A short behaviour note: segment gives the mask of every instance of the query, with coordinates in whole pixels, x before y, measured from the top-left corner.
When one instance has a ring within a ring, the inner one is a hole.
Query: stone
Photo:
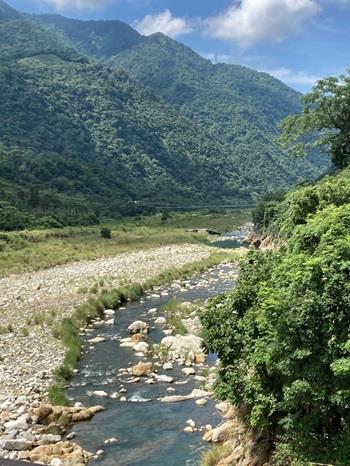
[[[194,421],[191,419],[190,419],[186,421],[186,424],[191,427],[194,428],[196,427],[196,425],[195,421]]]
[[[139,352],[146,354],[147,353],[149,349],[149,345],[145,342],[140,341],[142,342],[137,343],[133,348],[134,351]]]
[[[166,324],[167,320],[166,322],[166,318],[162,317],[158,317],[155,321],[155,324],[159,324],[162,325]]]
[[[149,374],[149,373],[153,371],[153,364],[150,362],[145,363],[139,362],[137,365],[132,367],[131,370],[132,374],[137,377],[145,376]]]
[[[5,423],[4,425],[7,431],[8,430],[26,430],[29,428],[28,421],[28,416],[25,414],[15,419],[17,420],[12,420]]]
[[[117,443],[119,440],[117,438],[113,438],[113,437],[104,441],[104,444],[110,444]]]
[[[201,398],[201,399],[196,400],[196,404],[199,406],[205,406],[208,402],[209,401],[205,398]]]
[[[193,335],[184,335],[186,336],[179,335],[174,336],[168,336],[162,339],[161,344],[168,348],[169,348],[170,353],[174,354],[174,356],[179,357],[183,356],[187,358],[189,352],[193,353],[194,355],[202,353],[202,347],[203,341],[200,337]]]
[[[104,391],[95,391],[92,393],[94,396],[101,397],[107,397],[108,395],[108,393]]]
[[[140,320],[132,323],[128,328],[129,333],[135,334],[140,333],[142,333],[147,334],[149,331],[149,325],[146,323]]]
[[[163,369],[164,370],[172,370],[173,368],[173,364],[170,362],[165,363],[162,367]]]
[[[115,315],[115,311],[111,309],[108,309],[104,311],[104,315],[109,316],[111,316]]]
[[[138,333],[133,335],[132,334],[131,341],[135,343],[133,344],[143,341],[145,337],[144,334],[140,333]]]
[[[106,320],[105,323],[107,325],[114,325],[115,321],[114,319],[108,319],[110,320]]]
[[[193,433],[194,431],[194,429],[192,427],[188,426],[187,425],[184,429],[184,432],[189,433]]]
[[[182,372],[187,376],[195,375],[196,373],[195,369],[191,367],[187,367],[182,369]]]
[[[60,435],[46,434],[45,434],[41,437],[40,442],[41,445],[48,444],[57,443],[61,441],[62,440]]]
[[[70,432],[72,433],[69,433],[66,437],[67,440],[71,440],[75,438],[76,437],[76,433],[74,432]]]
[[[98,336],[94,338],[88,340],[88,342],[94,344],[104,342],[106,341],[106,338],[101,336]]]
[[[156,308],[152,308],[148,310],[148,314],[152,315],[157,313],[158,311],[158,309]]]
[[[169,383],[173,383],[175,379],[172,377],[165,375],[156,375],[155,379],[156,379],[157,382]]]
[[[2,441],[1,440],[2,448],[2,449],[12,451],[20,451],[31,450],[33,445],[33,442],[25,439],[18,438],[16,439],[6,439]]]
[[[92,458],[92,454],[85,451],[79,446],[73,443],[69,442],[60,442],[53,445],[43,445],[36,448],[30,452],[29,459],[32,462],[42,463],[46,464],[50,464],[54,460],[61,460],[64,466],[81,466],[87,464],[90,459]]]
[[[54,459],[50,462],[50,466],[64,466],[64,464],[60,459],[56,458]]]
[[[214,429],[210,430],[204,434],[203,439],[205,441],[215,443],[222,443],[231,438],[234,431],[235,426],[235,422],[232,420],[228,420]]]
[[[216,403],[215,408],[223,415],[224,415],[228,412],[230,408],[230,404],[226,402],[221,402],[217,404]]]
[[[186,396],[178,395],[175,395],[171,396],[166,396],[161,398],[160,401],[163,403],[174,403],[186,401],[188,399]]]

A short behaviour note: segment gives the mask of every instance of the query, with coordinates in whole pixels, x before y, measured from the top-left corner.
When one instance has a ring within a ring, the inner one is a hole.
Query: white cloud
[[[70,9],[88,10],[95,10],[103,8],[111,2],[111,0],[42,0],[47,4],[52,6],[58,11]]]
[[[299,30],[304,23],[320,11],[320,7],[316,0],[242,0],[238,3],[236,2],[224,12],[205,21],[207,26],[207,30],[208,34],[214,37],[233,41],[238,43],[243,46],[249,46],[257,42],[269,40],[272,41],[280,41],[288,34]]]
[[[158,14],[154,15],[149,15],[145,16],[142,20],[135,22],[133,25],[140,33],[146,35],[150,35],[159,32],[161,32],[173,38],[186,34],[192,31],[192,28],[188,22],[185,18],[174,17],[168,8],[162,12]]]
[[[314,75],[309,73],[305,71],[295,71],[285,68],[276,68],[278,69],[261,70],[290,85],[313,86],[318,80],[322,79],[321,76]]]

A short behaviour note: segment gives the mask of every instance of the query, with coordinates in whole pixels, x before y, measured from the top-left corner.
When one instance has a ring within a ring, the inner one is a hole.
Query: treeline
[[[245,408],[247,425],[269,441],[271,455],[270,464],[274,466],[301,466],[311,463],[324,463],[345,466],[350,464],[350,211],[350,170],[346,169],[333,176],[328,176],[314,184],[302,186],[288,193],[269,198],[255,210],[255,218],[261,229],[275,239],[277,247],[274,252],[251,252],[243,263],[235,291],[213,301],[203,318],[206,346],[220,356],[221,364],[216,390],[219,397]],[[350,90],[350,77],[337,80],[333,78],[320,82],[306,98],[304,115],[290,118],[284,124],[283,142],[301,151],[306,145],[318,145],[328,148],[336,165],[341,168],[348,165],[349,146],[341,142],[350,140],[348,125],[350,114],[349,100],[345,100]]]

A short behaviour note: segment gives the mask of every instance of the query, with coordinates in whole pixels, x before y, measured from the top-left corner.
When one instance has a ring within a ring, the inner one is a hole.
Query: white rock
[[[117,443],[119,440],[116,438],[111,438],[106,440],[105,439],[104,444],[110,444]]]
[[[89,343],[94,343],[92,344],[96,343],[105,342],[106,340],[106,338],[101,336],[98,336],[94,338],[88,340]]]
[[[148,310],[148,314],[153,315],[151,314],[156,314],[158,311],[158,309],[156,308],[152,308]]]
[[[108,319],[110,320],[106,320],[105,323],[107,325],[114,325],[115,321],[114,319]]]
[[[207,404],[208,402],[209,401],[205,398],[201,398],[201,399],[196,400],[196,404],[199,406],[203,406]]]
[[[149,331],[149,325],[146,323],[140,320],[132,323],[128,328],[129,333],[134,333],[132,334],[141,333],[148,333]]]
[[[115,315],[115,311],[111,309],[108,309],[104,311],[104,314],[107,316],[111,316]]]
[[[100,397],[108,397],[108,393],[107,393],[104,391],[94,391],[91,393],[95,396]]]
[[[191,367],[187,367],[182,369],[182,372],[187,376],[195,375],[196,373],[195,369]]]
[[[172,377],[165,375],[156,375],[156,378],[157,382],[169,383],[173,383],[175,379]]]
[[[173,364],[170,362],[168,362],[163,365],[163,370],[172,370],[173,368]]]
[[[56,458],[54,459],[50,462],[50,466],[64,466],[64,464],[60,459]]]
[[[29,426],[27,420],[28,420],[28,416],[26,414],[21,416],[15,420],[9,421],[4,424],[5,428],[8,430],[27,430]]]
[[[160,325],[166,324],[166,318],[164,317],[158,317],[155,321],[156,324],[162,324]]]
[[[196,425],[195,421],[194,421],[191,419],[190,419],[186,421],[186,424],[191,427],[194,428],[196,427]]]
[[[145,342],[140,342],[133,346],[133,350],[137,352],[146,353],[148,352],[149,348],[149,344]]]

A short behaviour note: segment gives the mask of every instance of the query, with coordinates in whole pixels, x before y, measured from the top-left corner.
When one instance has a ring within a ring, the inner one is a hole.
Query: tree
[[[311,92],[304,97],[304,110],[302,115],[296,115],[287,117],[281,124],[283,132],[281,139],[282,146],[298,156],[303,155],[311,149],[317,148],[321,148],[330,153],[333,162],[336,167],[343,168],[349,165],[350,161],[350,74],[346,76],[332,77],[321,80],[317,83]]]

